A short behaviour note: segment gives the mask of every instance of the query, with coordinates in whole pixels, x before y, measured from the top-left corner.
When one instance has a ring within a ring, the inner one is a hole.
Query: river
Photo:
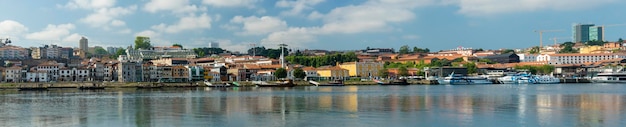
[[[0,90],[0,126],[114,126],[118,127],[131,126],[233,126],[237,127],[244,126],[345,126],[349,127],[412,126],[582,126],[626,126],[626,84],[561,84],[539,85],[447,85],[371,86],[319,87],[263,88],[246,87],[238,88],[172,88],[141,90],[129,89],[111,89],[95,91],[85,91],[62,89],[52,89],[48,91],[30,91]]]

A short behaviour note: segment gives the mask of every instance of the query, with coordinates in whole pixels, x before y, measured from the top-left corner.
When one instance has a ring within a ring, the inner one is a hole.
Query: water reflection
[[[621,85],[605,85],[598,87],[591,85],[573,85],[566,87],[558,85],[485,85],[483,86],[361,86],[325,87],[265,88],[210,88],[145,90],[65,91],[56,90],[37,92],[0,91],[0,124],[7,126],[305,126],[343,126],[400,126],[413,125],[436,126],[508,126],[512,125],[523,126],[617,126],[624,125],[624,93],[625,87]]]

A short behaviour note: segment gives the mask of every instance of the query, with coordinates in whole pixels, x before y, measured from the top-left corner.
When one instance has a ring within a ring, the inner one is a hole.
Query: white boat
[[[498,81],[504,84],[533,84],[537,83],[537,79],[535,77],[528,75],[522,74],[524,75],[510,75],[498,78]]]
[[[494,83],[490,80],[484,77],[468,77],[456,75],[455,76],[453,72],[452,74],[449,75],[449,76],[441,78],[438,80],[439,84],[458,85],[463,85],[482,84],[492,84]]]
[[[536,76],[535,79],[537,84],[555,84],[560,83],[560,79],[553,76],[545,75],[541,75],[543,76]]]
[[[610,72],[606,73],[598,73],[597,76],[591,78],[591,81],[595,83],[626,83],[626,72]]]
[[[214,84],[208,81],[204,81],[204,84],[208,87],[229,87],[232,86],[228,83],[218,84]]]

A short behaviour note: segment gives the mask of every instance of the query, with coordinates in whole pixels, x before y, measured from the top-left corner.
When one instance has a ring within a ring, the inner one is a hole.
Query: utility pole
[[[251,43],[250,46],[252,47],[253,53],[253,57],[255,57],[256,53],[257,48],[256,50],[256,44],[255,43]]]

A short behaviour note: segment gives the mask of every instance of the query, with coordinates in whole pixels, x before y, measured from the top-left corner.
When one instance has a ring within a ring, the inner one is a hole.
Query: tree
[[[306,77],[306,73],[301,69],[303,68],[295,68],[293,73],[295,78],[302,79],[304,79]]]
[[[467,73],[470,74],[478,73],[477,72],[477,68],[475,64],[476,63],[470,62],[466,63],[464,65],[467,69]]]
[[[198,54],[199,57],[203,57],[207,55],[218,54],[222,54],[220,53],[228,52],[220,48],[212,48],[204,47],[202,48],[197,48],[191,49],[197,54]]]
[[[281,78],[286,78],[287,76],[287,70],[283,68],[279,68],[275,71],[274,75],[275,77],[280,79]]]
[[[571,42],[570,42],[566,42],[562,44],[561,47],[562,47],[560,51],[558,52],[561,53],[578,53],[578,51],[572,47],[576,44]]]
[[[408,45],[405,45],[401,46],[399,50],[399,54],[408,54],[410,52],[409,47]]]
[[[388,78],[389,74],[389,73],[387,69],[380,69],[378,73],[379,75],[379,77],[384,78]]]
[[[141,36],[137,36],[135,42],[135,49],[148,49],[152,48],[152,47],[150,43],[150,38],[148,37]]]
[[[398,68],[398,75],[401,76],[408,76],[409,75],[408,70],[406,67],[402,67]]]
[[[120,56],[118,55],[126,55],[125,49],[118,49],[115,54],[110,57],[111,58],[116,59]]]
[[[422,49],[423,48],[413,47],[413,53],[429,53],[430,51],[428,48]]]
[[[183,48],[184,47],[180,44],[177,43],[172,45],[174,47],[180,47],[182,50]]]
[[[536,46],[532,47],[529,51],[530,54],[538,54],[540,51],[540,47],[539,46]]]
[[[99,46],[96,46],[94,49],[94,54],[99,56],[108,55],[109,53],[103,48]]]
[[[511,53],[515,53],[515,51],[511,49],[504,49],[506,50],[502,51],[502,54]]]
[[[617,42],[622,43],[625,41],[621,38],[619,38]]]

